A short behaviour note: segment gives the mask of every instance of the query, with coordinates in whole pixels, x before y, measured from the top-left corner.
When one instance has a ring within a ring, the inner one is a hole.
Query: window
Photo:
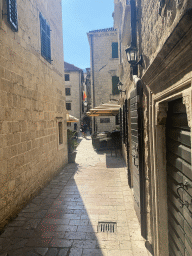
[[[7,20],[9,24],[10,24],[13,31],[17,32],[18,30],[18,24],[17,9],[17,4],[16,0],[7,0]]]
[[[70,79],[69,74],[65,74],[65,81],[70,81]]]
[[[112,94],[114,95],[119,94],[118,85],[119,81],[119,77],[115,76],[112,76]]]
[[[113,42],[112,45],[112,58],[118,58],[118,42]]]
[[[51,50],[50,33],[50,27],[46,20],[46,18],[45,20],[40,12],[39,18],[40,16],[40,25],[41,41],[41,54],[47,61],[51,63]]]
[[[59,138],[59,145],[63,144],[63,135],[62,126],[62,122],[58,122]]]
[[[100,118],[100,123],[110,123],[110,118]]]
[[[71,110],[71,103],[66,103],[66,108],[67,110]]]
[[[118,125],[120,124],[120,111],[115,117],[115,124]]]
[[[65,88],[65,94],[67,95],[71,95],[71,88]]]
[[[71,122],[67,122],[67,127],[71,127]]]

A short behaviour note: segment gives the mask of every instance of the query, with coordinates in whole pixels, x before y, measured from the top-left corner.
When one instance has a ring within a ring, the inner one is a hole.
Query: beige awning
[[[75,117],[67,113],[66,116],[67,123],[68,122],[80,122],[78,121],[80,120]]]
[[[90,111],[86,113],[89,116],[115,116],[119,113],[120,105],[118,105],[118,103],[111,101],[110,102],[102,104],[92,109],[90,109]]]

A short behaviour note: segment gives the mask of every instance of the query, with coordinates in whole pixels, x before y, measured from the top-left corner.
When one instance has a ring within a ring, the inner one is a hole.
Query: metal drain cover
[[[116,231],[117,223],[115,222],[98,222],[98,232],[113,233],[117,232]]]

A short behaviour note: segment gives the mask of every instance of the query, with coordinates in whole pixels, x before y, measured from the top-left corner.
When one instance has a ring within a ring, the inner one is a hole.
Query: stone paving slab
[[[150,254],[145,247],[145,242],[140,233],[140,226],[133,207],[133,199],[132,192],[127,184],[127,175],[125,165],[120,155],[110,157],[111,153],[97,152],[93,149],[90,135],[86,139],[83,138],[79,146],[75,164],[68,164],[50,183],[50,184],[21,211],[16,219],[9,223],[0,237],[0,256],[86,256],[93,255],[108,256],[117,255],[124,256],[149,256]],[[105,233],[98,230],[98,222],[115,222],[117,225],[114,233],[109,232]]]

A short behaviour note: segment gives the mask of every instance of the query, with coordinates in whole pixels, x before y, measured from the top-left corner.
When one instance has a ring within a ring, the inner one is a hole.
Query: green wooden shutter
[[[118,58],[118,42],[113,42],[112,45],[112,58]]]
[[[18,30],[18,24],[17,9],[17,4],[16,0],[7,0],[7,19],[8,23],[11,25],[12,31],[13,29],[16,33]]]
[[[47,39],[46,37],[47,45],[47,60],[50,61],[51,61],[51,48],[50,33],[50,27],[47,23],[47,34],[46,32]]]
[[[45,59],[46,57],[46,22],[42,15],[41,14],[40,12],[40,24],[41,40],[41,54]]]
[[[40,24],[41,40],[41,54],[47,61],[51,62],[51,50],[50,33],[50,27],[49,25],[43,17],[41,13],[40,14]]]
[[[112,94],[114,95],[119,94],[118,85],[119,81],[119,77],[115,76],[112,76]]]

